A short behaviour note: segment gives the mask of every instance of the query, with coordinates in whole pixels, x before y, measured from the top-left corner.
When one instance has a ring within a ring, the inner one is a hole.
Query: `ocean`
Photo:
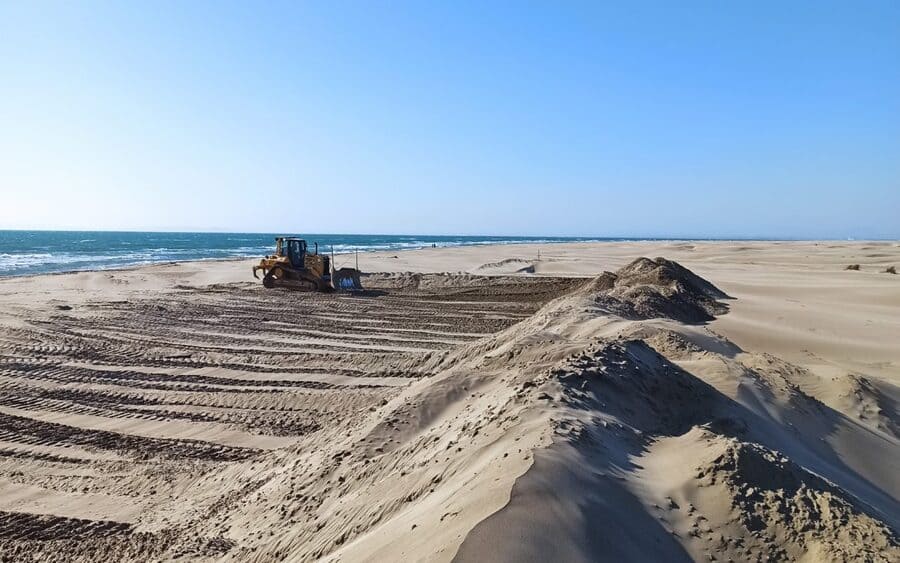
[[[260,257],[273,251],[275,234],[243,233],[212,233],[73,231],[0,231],[0,277],[86,270],[109,269],[145,264],[178,261],[243,257]],[[471,245],[613,240],[628,240],[618,239],[558,237],[441,236],[306,234],[285,234],[305,238],[311,245],[318,241],[320,251],[342,253],[357,251],[398,250],[437,246],[441,247]]]

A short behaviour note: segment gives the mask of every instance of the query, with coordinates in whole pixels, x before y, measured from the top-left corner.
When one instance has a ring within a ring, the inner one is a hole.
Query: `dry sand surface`
[[[0,280],[0,558],[5,560],[456,561],[899,561],[900,557],[900,277],[883,271],[900,263],[900,243],[610,243],[465,247],[360,255],[366,291],[356,295],[265,290],[250,277],[250,261],[201,262]],[[353,265],[354,257],[340,256],[337,265]]]

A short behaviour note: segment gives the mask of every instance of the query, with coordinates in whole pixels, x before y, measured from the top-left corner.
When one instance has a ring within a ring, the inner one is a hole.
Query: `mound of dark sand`
[[[727,306],[717,300],[728,298],[726,294],[709,282],[677,263],[663,258],[639,258],[614,273],[605,272],[590,282],[586,290],[595,294],[596,303],[614,314],[629,319],[668,318],[686,323],[700,323],[712,320],[714,316],[727,312]]]
[[[769,557],[787,559],[791,550],[800,547],[807,551],[814,547],[823,560],[889,561],[898,546],[897,538],[890,528],[866,514],[851,495],[793,462],[779,453],[756,444],[729,439],[727,449],[708,466],[699,468],[698,477],[703,486],[724,486],[741,523],[768,546]]]
[[[604,342],[591,347],[569,361],[554,374],[563,384],[577,389],[603,402],[602,406],[591,404],[588,408],[597,408],[646,433],[665,435],[677,435],[685,432],[695,425],[709,422],[717,407],[718,395],[710,387],[666,359],[642,340],[626,340],[618,342]]]

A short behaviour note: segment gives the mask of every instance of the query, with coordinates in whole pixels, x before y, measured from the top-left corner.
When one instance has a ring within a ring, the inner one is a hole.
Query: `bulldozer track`
[[[516,324],[553,298],[571,290],[578,280],[543,278],[466,278],[462,287],[427,288],[430,278],[407,284],[370,278],[373,288],[358,294],[300,292],[243,284],[196,288],[185,287],[127,300],[90,302],[76,308],[33,317],[15,312],[16,322],[0,328],[0,478],[64,494],[81,493],[87,486],[93,494],[128,494],[136,499],[157,497],[141,484],[152,473],[159,483],[176,474],[201,475],[270,455],[326,430],[333,433],[362,423],[369,413],[396,396],[407,383],[432,374],[432,366],[455,350]],[[152,533],[139,532],[129,523],[0,510],[0,555],[21,559],[52,557],[55,545],[69,541],[70,554],[101,548],[103,554],[151,554],[166,547],[169,535],[181,533],[175,527]],[[184,555],[217,554],[231,549],[226,539],[200,538]],[[228,505],[234,492],[224,489],[216,507]]]
[[[68,518],[46,515],[35,515],[6,512],[0,512],[0,538],[14,540],[48,540],[53,539],[76,538],[87,536],[108,536],[128,534],[133,526],[127,523]]]

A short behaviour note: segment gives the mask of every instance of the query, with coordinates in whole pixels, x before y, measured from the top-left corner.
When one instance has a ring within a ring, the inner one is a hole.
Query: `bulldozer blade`
[[[332,284],[335,290],[340,291],[359,291],[363,289],[360,281],[360,272],[353,268],[343,268],[332,271]]]

